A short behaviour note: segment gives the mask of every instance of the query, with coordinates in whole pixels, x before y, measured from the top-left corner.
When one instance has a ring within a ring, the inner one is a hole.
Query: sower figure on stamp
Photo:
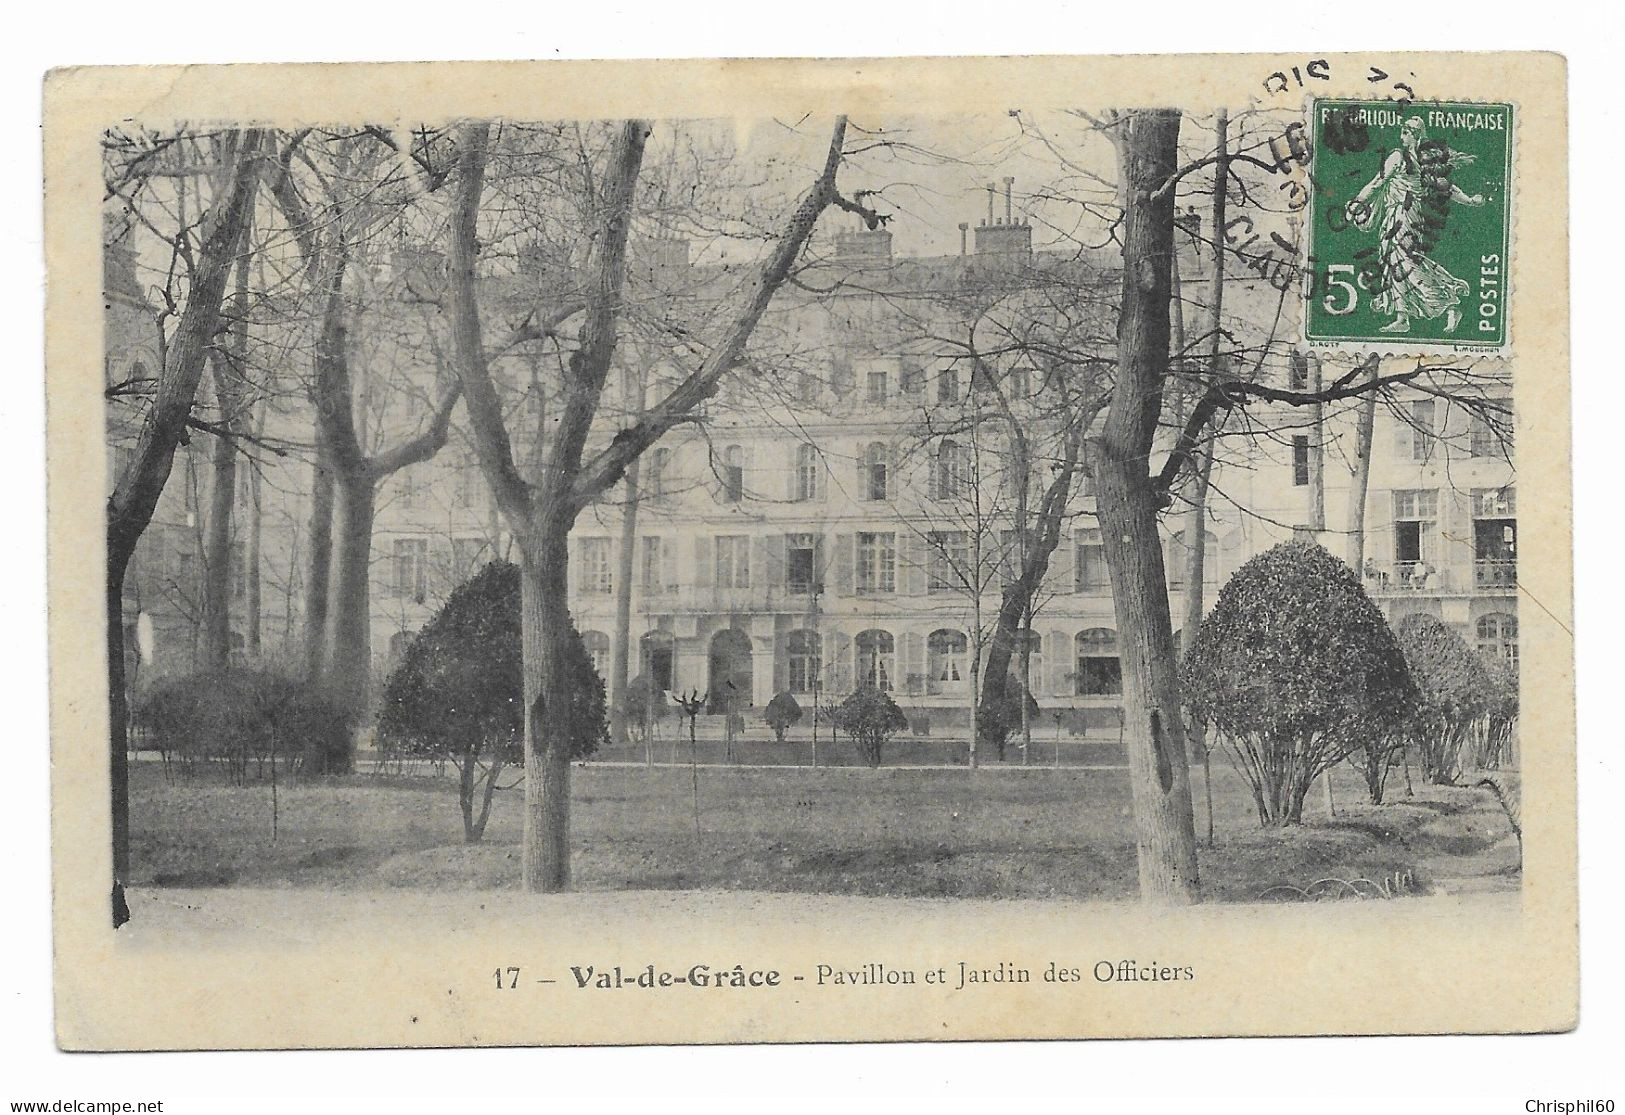
[[[1485,200],[1481,194],[1466,195],[1450,178],[1453,169],[1476,161],[1473,155],[1452,150],[1441,142],[1428,140],[1422,118],[1412,116],[1401,125],[1401,148],[1388,154],[1379,171],[1346,206],[1346,216],[1359,230],[1379,229],[1376,276],[1371,305],[1375,312],[1395,318],[1380,330],[1385,333],[1409,333],[1412,316],[1430,320],[1445,316],[1445,332],[1454,332],[1461,319],[1460,304],[1469,292],[1469,283],[1455,276],[1429,255],[1443,228],[1450,203],[1479,207]]]

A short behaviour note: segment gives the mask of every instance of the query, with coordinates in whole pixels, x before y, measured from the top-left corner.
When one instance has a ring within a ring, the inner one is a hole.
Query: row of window
[[[972,447],[952,438],[942,438],[934,449],[928,473],[928,498],[949,500],[969,493],[976,473]],[[857,498],[871,502],[897,498],[895,451],[885,443],[877,441],[863,446],[858,455]],[[1510,400],[1500,399],[1472,412],[1468,446],[1473,457],[1499,457],[1511,448]],[[1399,452],[1413,461],[1429,461],[1438,440],[1435,399],[1411,401],[1404,420],[1398,424]],[[818,447],[804,443],[794,448],[788,499],[803,502],[826,498],[826,463]],[[724,447],[716,464],[719,479],[718,498],[726,504],[745,500],[746,450],[736,443]],[[674,492],[670,448],[658,446],[644,459],[640,484],[645,498],[662,499]],[[410,467],[396,475],[393,497],[400,508],[410,510],[423,506],[427,491],[420,474]],[[477,465],[466,463],[453,469],[455,505],[475,506],[484,493]],[[1310,436],[1292,436],[1293,484],[1300,487],[1310,484]],[[946,371],[939,382],[958,386]],[[876,370],[868,375],[884,380],[888,373]]]
[[[727,589],[778,588],[799,596],[824,589],[826,574],[836,577],[836,591],[845,591],[845,570],[827,570],[824,537],[816,532],[764,536],[726,534],[696,537],[696,582],[702,586]],[[924,573],[923,592],[933,595],[988,591],[996,581],[1008,584],[1019,572],[1021,541],[1018,531],[1004,529],[977,554],[968,531],[929,531],[917,540],[920,551],[915,561]],[[852,589],[861,595],[899,592],[900,542],[896,531],[857,532],[853,539]],[[638,581],[643,592],[656,595],[680,588],[675,538],[646,535],[639,539]],[[1073,549],[1072,592],[1096,595],[1110,590],[1109,577],[1098,529],[1077,530]],[[576,561],[578,590],[585,595],[611,595],[614,590],[613,541],[603,537],[581,538]],[[1167,539],[1165,562],[1169,586],[1177,590],[1185,584],[1188,556],[1182,531]],[[1217,585],[1221,560],[1216,535],[1205,531],[1204,583]],[[782,561],[782,576],[776,567]]]
[[[1509,400],[1489,400],[1485,409],[1475,409],[1471,415],[1469,431],[1469,455],[1474,458],[1500,458],[1511,454],[1513,439]],[[1398,426],[1396,452],[1403,458],[1420,462],[1428,462],[1437,448],[1439,434],[1435,426],[1436,401],[1418,400],[1409,404],[1405,419]],[[1293,435],[1292,440],[1292,460],[1293,482],[1295,486],[1306,486],[1311,482],[1310,457],[1311,441],[1309,435]]]
[[[885,692],[904,692],[940,695],[964,692],[971,676],[968,665],[969,643],[964,631],[939,628],[924,639],[924,675],[906,679],[898,670],[898,639],[887,629],[868,629],[852,638],[851,676],[826,677],[823,639],[817,631],[797,628],[783,637],[784,685],[793,693],[806,694],[831,688],[870,686]],[[1078,632],[1073,639],[1076,668],[1072,675],[1075,696],[1112,696],[1121,694],[1121,671],[1115,629],[1092,628]],[[641,640],[641,666],[661,689],[674,685],[672,639],[667,632],[652,632]],[[608,634],[591,629],[583,633],[584,644],[601,674],[607,673],[611,644]],[[727,654],[732,631],[720,631],[713,639],[713,666]],[[1042,653],[1038,636],[1028,633],[1031,654],[1037,659]],[[1041,665],[1034,661],[1035,672],[1041,672]]]
[[[899,674],[897,638],[887,629],[861,631],[852,641],[852,677],[825,677],[824,639],[816,631],[797,628],[783,638],[784,669],[783,684],[793,693],[804,695],[831,687],[869,685],[884,691],[945,695],[963,692],[970,678],[968,663],[969,643],[964,632],[945,628],[931,632],[924,640],[924,677],[904,678]],[[1108,626],[1079,630],[1072,638],[1070,690],[1074,696],[1105,697],[1122,695],[1122,674],[1117,632]],[[1487,658],[1506,664],[1516,671],[1518,663],[1518,618],[1508,613],[1490,613],[1476,621],[1477,649]],[[647,634],[641,641],[640,668],[662,689],[673,687],[673,639],[668,631]],[[583,641],[601,675],[607,676],[611,649],[610,637],[600,630],[583,631]],[[1017,639],[1026,638],[1033,678],[1043,676],[1042,641],[1030,631]],[[725,630],[713,638],[713,662],[719,657],[716,649],[737,633]]]
[[[839,399],[846,400],[857,396],[863,403],[880,405],[898,399],[921,401],[927,397],[928,380],[934,385],[928,395],[939,404],[950,405],[964,401],[966,385],[978,390],[991,387],[997,374],[983,365],[971,372],[957,363],[942,364],[929,374],[919,358],[907,357],[869,363],[862,372],[861,381],[851,358],[839,353],[831,366],[828,382],[829,389]],[[1033,394],[1035,385],[1042,386],[1043,376],[1027,362],[1021,361],[1011,366],[998,381],[1008,398],[1027,398]],[[823,402],[825,381],[814,372],[804,371],[797,377],[795,388],[797,401],[811,405]]]

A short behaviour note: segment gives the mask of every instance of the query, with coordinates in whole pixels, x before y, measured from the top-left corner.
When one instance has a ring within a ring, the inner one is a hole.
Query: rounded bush
[[[1288,542],[1276,546],[1243,565],[1221,591],[1212,612],[1204,619],[1182,667],[1183,692],[1194,719],[1217,729],[1232,760],[1250,786],[1261,823],[1272,826],[1299,823],[1306,791],[1318,775],[1367,742],[1392,740],[1414,702],[1414,691],[1398,641],[1352,569],[1315,543]]]
[[[1426,614],[1414,614],[1404,617],[1398,624],[1399,639],[1420,695],[1415,730],[1423,777],[1433,784],[1454,785],[1461,776],[1463,747],[1481,719],[1489,715],[1502,694],[1487,663],[1462,637],[1436,617]]]
[[[412,640],[386,684],[378,726],[379,744],[398,753],[454,762],[459,769],[466,838],[479,840],[498,769],[523,761],[524,719],[520,572],[515,564],[494,561],[453,592],[441,609]],[[547,728],[567,731],[571,758],[592,755],[607,739],[605,688],[579,635],[572,627],[567,636],[573,680],[568,707],[549,712]],[[484,804],[477,814],[472,808],[472,796],[483,787]]]
[[[851,694],[833,711],[832,722],[835,728],[845,733],[853,741],[866,765],[874,769],[880,764],[883,747],[895,733],[908,727],[908,719],[889,695],[872,686],[863,686]]]
[[[771,700],[764,711],[763,720],[773,731],[777,740],[782,743],[787,730],[799,722],[803,716],[803,711],[793,694],[786,689],[776,694]]]

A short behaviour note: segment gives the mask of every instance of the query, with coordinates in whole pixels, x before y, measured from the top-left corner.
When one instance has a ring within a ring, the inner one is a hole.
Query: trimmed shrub
[[[1278,545],[1246,563],[1223,588],[1212,612],[1205,618],[1182,665],[1184,695],[1194,719],[1218,729],[1230,759],[1250,787],[1261,825],[1289,825],[1301,822],[1303,801],[1315,778],[1369,739],[1387,740],[1398,731],[1415,695],[1398,642],[1353,570],[1317,544],[1292,542]]]
[[[138,734],[159,751],[166,767],[190,774],[209,766],[221,767],[234,782],[265,775],[268,764],[279,761],[287,768],[309,775],[343,770],[350,752],[348,731],[339,710],[311,684],[270,670],[234,666],[225,670],[161,678],[136,698],[131,720]]]
[[[851,739],[865,763],[872,768],[879,767],[883,748],[892,736],[908,726],[907,718],[889,695],[872,686],[863,686],[848,696],[836,709],[832,717],[833,726]]]
[[[511,563],[492,562],[452,593],[445,604],[409,645],[386,685],[378,728],[379,743],[404,753],[453,763],[459,773],[459,800],[466,842],[482,839],[502,769],[523,762],[524,716],[519,569]],[[572,671],[571,703],[563,710],[549,715],[550,726],[562,726],[569,734],[571,757],[591,755],[607,738],[605,690],[577,631],[569,632]]]
[[[1455,785],[1461,776],[1464,746],[1500,696],[1487,663],[1466,641],[1438,618],[1424,613],[1405,616],[1398,625],[1398,637],[1421,697],[1413,730],[1424,779],[1436,785]]]
[[[803,711],[793,695],[787,689],[775,695],[764,710],[763,720],[772,729],[778,742],[783,743],[786,731],[798,723],[803,718]]]

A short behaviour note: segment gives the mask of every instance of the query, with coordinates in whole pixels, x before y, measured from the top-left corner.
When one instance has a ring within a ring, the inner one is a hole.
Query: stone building
[[[582,514],[571,543],[571,610],[606,680],[618,637],[629,641],[630,674],[648,673],[671,692],[696,690],[760,709],[780,689],[829,703],[865,681],[891,691],[917,718],[964,725],[972,693],[971,655],[994,620],[1001,583],[1023,543],[1018,524],[1024,481],[1030,501],[1053,478],[1067,424],[1089,409],[1056,410],[1050,376],[1092,376],[1110,356],[1117,272],[1110,256],[1034,251],[1032,228],[989,190],[988,216],[962,228],[960,254],[928,258],[894,256],[890,230],[847,229],[826,242],[826,258],[780,296],[752,344],[752,357],[695,423],[679,427],[641,460],[637,483]],[[1416,391],[1378,409],[1366,510],[1365,585],[1392,617],[1423,610],[1441,617],[1487,654],[1517,664],[1516,505],[1513,465],[1499,432],[1447,399]],[[1322,433],[1323,522],[1312,522],[1315,431],[1300,407],[1257,408],[1251,433],[1232,428],[1219,442],[1206,537],[1206,603],[1240,564],[1277,542],[1305,532],[1345,556],[1356,406],[1331,407]],[[435,459],[395,474],[380,488],[372,570],[372,650],[380,672],[458,582],[485,561],[511,551],[467,442],[458,434]],[[1121,683],[1113,609],[1087,477],[1074,486],[1056,552],[1029,626],[1030,688],[1046,714],[1116,726]],[[146,655],[163,668],[182,668],[194,640],[199,496],[206,479],[195,451],[182,453],[143,547],[126,597]],[[296,659],[309,463],[298,458],[261,460],[260,542],[233,608],[260,599],[257,643],[261,657]],[[1309,363],[1269,333],[1282,293],[1246,273],[1226,284],[1226,329],[1272,383],[1301,388]],[[156,366],[155,327],[127,258],[107,252],[109,383]],[[663,239],[642,252],[642,266],[703,299],[722,282],[714,270],[690,264],[687,244]],[[654,397],[673,372],[661,355],[627,342],[620,414]],[[1206,261],[1189,246],[1181,258],[1181,332],[1194,339],[1205,315]],[[1176,628],[1184,607],[1182,516],[1170,511],[1163,528]],[[1010,440],[1018,429],[1033,451],[1031,476],[1014,476]],[[1489,372],[1487,396],[1511,403],[1510,371]],[[543,396],[515,398],[515,421],[532,421]],[[435,268],[421,252],[395,261],[397,270]],[[627,631],[619,631],[616,591],[629,588]],[[112,427],[113,467],[129,433]],[[1066,364],[1066,347],[1104,357]],[[397,358],[432,363],[404,343]],[[1352,366],[1327,356],[1325,374]]]

